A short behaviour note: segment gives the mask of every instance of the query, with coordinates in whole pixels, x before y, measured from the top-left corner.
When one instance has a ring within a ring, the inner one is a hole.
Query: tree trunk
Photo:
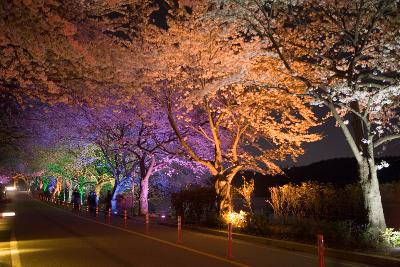
[[[154,170],[155,159],[152,155],[150,164],[147,169],[146,166],[145,157],[143,157],[140,161],[139,168],[140,166],[140,173],[141,177],[140,186],[139,209],[139,213],[140,215],[144,215],[148,213],[148,201],[149,183],[149,179],[152,174]]]
[[[372,159],[369,160],[365,157],[359,165],[359,171],[360,181],[364,199],[364,205],[367,211],[367,219],[370,226],[377,229],[383,230],[386,228],[386,224],[384,215],[379,186],[379,182],[377,176],[377,169]]]
[[[68,189],[68,201],[71,201],[72,199],[72,195],[73,189],[72,182],[70,186]]]
[[[386,226],[380,193],[379,182],[377,176],[377,169],[374,158],[373,134],[371,132],[371,126],[369,123],[365,124],[363,120],[355,114],[353,112],[352,127],[354,134],[354,138],[343,123],[341,128],[358,162],[359,174],[359,180],[360,182],[364,200],[364,206],[367,212],[367,220],[370,227],[383,230]],[[358,102],[352,102],[351,107],[358,112],[360,111]],[[341,120],[333,106],[330,108],[339,123]],[[363,142],[363,139],[368,139],[367,143]]]
[[[217,209],[219,216],[228,212],[232,212],[233,210],[231,191],[231,184],[234,177],[239,170],[239,169],[233,171],[227,175],[220,174],[216,175],[215,180],[215,184],[214,184],[217,196]]]
[[[95,190],[96,196],[99,196],[101,192],[102,186],[103,188],[103,183],[99,183],[95,185]]]
[[[118,212],[117,205],[117,197],[119,190],[119,183],[115,182],[115,184],[112,192],[111,207],[111,211],[116,214]],[[97,197],[99,197],[98,195]]]
[[[140,182],[140,188],[139,207],[139,211],[140,215],[145,215],[147,212],[148,214],[148,200],[149,182],[149,177],[144,177]]]

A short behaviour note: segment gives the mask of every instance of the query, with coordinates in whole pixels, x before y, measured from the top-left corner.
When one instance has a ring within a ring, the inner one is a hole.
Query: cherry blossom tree
[[[318,140],[318,135],[308,133],[309,128],[316,125],[316,118],[297,96],[277,90],[271,86],[268,90],[261,90],[253,83],[243,82],[245,68],[252,68],[250,59],[265,53],[250,48],[257,46],[258,42],[245,42],[244,39],[231,41],[224,34],[223,28],[207,24],[208,27],[199,19],[206,9],[206,5],[192,10],[191,14],[185,11],[185,6],[171,8],[166,30],[159,27],[150,25],[142,31],[146,41],[152,49],[147,51],[149,66],[140,78],[156,91],[156,95],[167,110],[169,122],[188,158],[206,167],[214,178],[219,213],[232,211],[231,198],[231,181],[238,171],[246,169],[274,172],[281,171],[275,161],[284,160],[288,155],[294,158],[303,153],[302,143]]]
[[[177,159],[173,157],[177,152],[177,150],[173,148],[172,143],[175,143],[176,137],[169,128],[165,128],[165,123],[162,117],[153,115],[153,122],[143,116],[139,117],[136,125],[138,129],[135,142],[134,141],[128,149],[134,154],[138,161],[138,171],[140,178],[139,214],[144,214],[148,213],[149,178],[155,173],[167,169],[172,162],[177,162]],[[164,123],[164,128],[160,127]],[[156,123],[155,119],[159,119]]]
[[[148,213],[149,180],[156,172],[167,171],[172,163],[178,163],[182,161],[175,157],[179,154],[179,150],[173,144],[177,139],[169,126],[166,116],[162,110],[156,110],[151,108],[152,105],[150,99],[143,96],[127,106],[122,105],[98,109],[85,109],[85,116],[88,121],[88,126],[82,130],[86,132],[86,137],[100,148],[115,179],[113,194],[113,202],[118,193],[130,187],[134,190],[134,176],[139,175],[139,213],[144,214]]]
[[[11,180],[11,177],[7,175],[3,174],[0,174],[0,184],[5,185],[9,184]]]
[[[261,70],[266,70],[270,73],[278,69],[280,78],[290,77],[296,80],[300,86],[296,88],[283,83],[283,89],[296,94],[313,98],[311,104],[327,107],[342,131],[358,163],[360,183],[364,194],[365,207],[368,212],[369,225],[383,230],[386,226],[382,205],[377,172],[385,163],[376,163],[374,157],[378,148],[386,146],[389,142],[400,138],[399,119],[400,80],[399,67],[400,35],[399,30],[399,1],[375,0],[361,1],[315,1],[311,0],[299,1],[274,1],[230,0],[228,1],[209,1],[215,6],[210,17],[216,16],[223,22],[233,26],[235,30],[231,32],[231,36],[240,32],[244,33],[250,38],[261,40],[266,44],[264,48],[274,53],[272,57],[257,60]]]
[[[195,105],[190,109],[186,108],[184,103],[188,100],[183,97],[179,100],[170,96],[168,100],[168,113],[170,124],[190,159],[195,161],[207,168],[214,177],[215,187],[218,198],[218,208],[221,213],[232,211],[231,196],[231,183],[235,175],[242,170],[255,170],[265,173],[276,173],[281,171],[276,162],[285,160],[289,156],[294,159],[304,152],[300,144],[306,142],[311,142],[318,139],[318,135],[308,133],[309,126],[315,125],[315,118],[309,110],[305,109],[301,101],[292,95],[283,96],[279,91],[264,93],[258,89],[238,86],[221,89],[214,95],[205,96],[202,101]],[[180,107],[178,111],[174,106]],[[195,93],[192,89],[191,93]]]
[[[133,35],[139,36],[139,26],[145,23],[153,8],[150,1],[98,1],[89,3],[85,1],[69,1],[63,5],[49,0],[42,1],[33,0],[31,1],[2,1],[0,5],[0,56],[0,92],[11,92],[19,102],[24,102],[28,98],[34,98],[49,103],[73,103],[75,98],[92,103],[101,102],[102,97],[97,97],[99,92],[106,87],[110,93],[118,91],[121,95],[126,88],[135,88],[135,65],[142,63],[139,52],[134,48],[139,46],[131,45],[129,49],[124,45],[116,45],[117,36],[124,38],[124,30]],[[128,18],[120,28],[106,28],[102,25],[108,25],[119,19],[123,14]]]

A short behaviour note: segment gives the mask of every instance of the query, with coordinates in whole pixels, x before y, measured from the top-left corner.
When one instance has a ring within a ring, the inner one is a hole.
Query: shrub
[[[294,216],[298,218],[330,219],[341,220],[355,220],[362,223],[366,214],[363,204],[363,198],[360,186],[357,184],[352,184],[342,188],[336,188],[330,184],[322,184],[315,182],[304,182],[299,185],[292,184],[290,183],[282,186],[278,186],[269,188],[271,199],[267,201],[273,209],[275,215],[286,218],[290,216]]]
[[[243,176],[242,175],[243,182],[242,186],[238,188],[235,188],[236,192],[242,197],[244,204],[248,211],[252,213],[252,197],[254,190],[254,185],[255,187],[254,180],[254,179],[249,180],[251,181],[246,181],[245,177]]]
[[[234,212],[228,212],[222,215],[222,216],[224,220],[225,224],[231,223],[233,227],[241,228],[246,226],[248,213],[247,213],[243,211],[241,209],[239,213],[232,211]]]
[[[400,246],[400,231],[396,231],[392,228],[388,228],[383,231],[380,230],[375,228],[367,227],[363,233],[362,232],[361,238],[362,244],[367,247],[371,247],[377,249],[382,249],[391,248],[395,247]]]
[[[273,232],[271,228],[271,224],[269,222],[267,217],[263,215],[251,214],[249,214],[247,218],[247,222],[245,227],[241,230],[244,232],[257,235],[264,235],[268,236],[272,235]]]
[[[225,230],[225,223],[222,217],[223,216],[217,215],[219,214],[215,211],[208,211],[210,212],[206,212],[205,218],[205,222],[204,223],[206,227],[216,228],[220,229],[224,228]]]
[[[214,188],[209,188],[197,186],[185,189],[171,195],[171,202],[176,214],[183,216],[186,222],[190,222],[199,223],[205,216],[209,211],[215,210],[215,201],[216,197]]]
[[[381,235],[384,241],[388,247],[396,247],[400,246],[400,231],[396,231],[392,228],[388,228],[381,232]]]

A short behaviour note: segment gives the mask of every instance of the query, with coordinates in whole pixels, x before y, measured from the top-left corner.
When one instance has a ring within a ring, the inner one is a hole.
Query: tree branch
[[[391,135],[383,137],[377,140],[374,145],[374,148],[376,148],[383,144],[387,142],[392,141],[396,139],[400,139],[400,134],[393,134],[395,135]]]

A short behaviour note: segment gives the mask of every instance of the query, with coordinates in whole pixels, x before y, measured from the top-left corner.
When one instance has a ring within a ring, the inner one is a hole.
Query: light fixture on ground
[[[0,214],[2,215],[0,216],[5,217],[14,217],[15,216],[15,212],[4,212]]]

